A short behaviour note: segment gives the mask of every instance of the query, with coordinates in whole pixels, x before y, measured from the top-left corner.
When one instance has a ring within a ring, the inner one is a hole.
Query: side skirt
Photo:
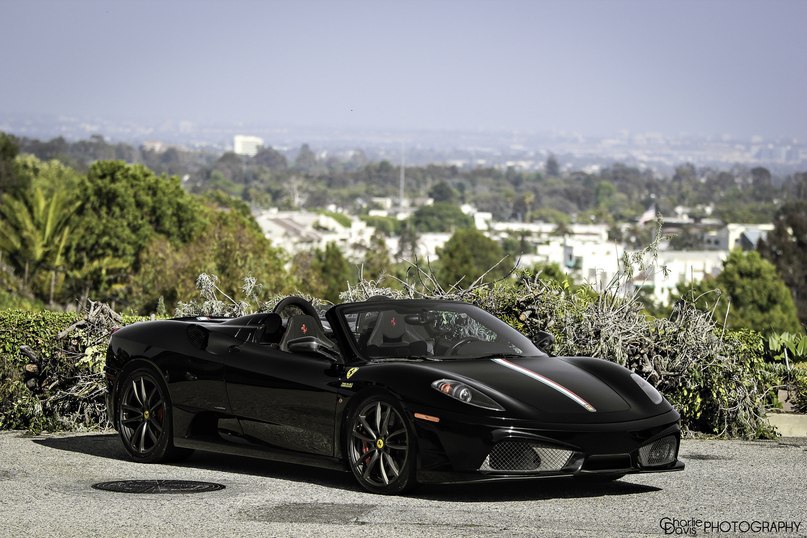
[[[176,447],[255,458],[343,471],[349,470],[343,462],[335,458],[317,455],[311,455],[279,449],[273,449],[244,444],[235,444],[221,439],[209,438],[175,438],[173,442]]]

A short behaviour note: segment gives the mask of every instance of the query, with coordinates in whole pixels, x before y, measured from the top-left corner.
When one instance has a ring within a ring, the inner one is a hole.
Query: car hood
[[[444,378],[467,382],[494,398],[509,411],[526,418],[538,416],[544,421],[553,422],[597,423],[604,421],[628,421],[662,414],[673,409],[666,400],[656,405],[630,377],[631,371],[607,360],[578,357],[543,357],[500,357],[420,363],[419,367],[430,370],[435,379]]]

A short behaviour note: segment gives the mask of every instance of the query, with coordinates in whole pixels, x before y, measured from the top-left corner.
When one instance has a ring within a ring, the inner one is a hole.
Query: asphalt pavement
[[[29,436],[19,432],[1,432],[0,437],[0,536],[186,536],[190,537],[223,536],[425,536],[456,537],[495,535],[502,536],[712,536],[732,534],[747,536],[807,536],[807,438],[787,438],[776,441],[726,441],[684,440],[680,454],[687,466],[684,472],[629,476],[610,484],[590,484],[564,479],[481,485],[423,486],[407,496],[392,497],[369,494],[359,488],[350,474],[238,457],[199,453],[180,464],[140,464],[129,461],[115,433]],[[119,480],[189,480],[213,482],[226,487],[217,491],[190,494],[118,493],[93,489],[95,483]]]

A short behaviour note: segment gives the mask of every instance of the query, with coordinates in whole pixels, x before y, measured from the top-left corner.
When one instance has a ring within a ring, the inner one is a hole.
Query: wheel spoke
[[[390,449],[395,450],[406,450],[407,446],[405,445],[387,443],[385,446]]]
[[[359,418],[362,424],[367,431],[372,437],[373,440],[376,440],[378,437],[376,433],[372,428],[367,421],[365,417],[361,416],[359,416]]]
[[[147,397],[145,385],[145,378],[141,376],[140,381],[140,387],[141,391],[140,396],[141,406],[142,404],[144,408],[147,408]]]
[[[137,382],[134,379],[132,382],[133,391],[132,391],[137,402],[141,407],[145,405],[140,396],[138,392]]]
[[[374,440],[362,434],[355,430],[352,433],[353,437],[365,442],[370,443],[372,444]]]
[[[121,420],[121,424],[129,424],[142,421],[142,417],[132,417],[130,418],[122,418]]]
[[[149,423],[151,427],[155,428],[158,434],[161,434],[163,430],[162,426],[155,421],[150,421]]]
[[[123,410],[126,411],[134,413],[141,413],[141,410],[136,407],[129,405],[124,403],[122,406]]]
[[[391,470],[396,479],[398,475],[399,477],[400,472],[393,458],[388,454],[383,454],[381,458],[385,459]]]
[[[151,407],[149,410],[150,413],[155,413],[158,408],[163,405],[164,405],[164,400],[160,399],[157,403],[152,406]]]
[[[141,436],[145,428],[145,421],[139,424],[132,434],[130,440],[130,445],[134,451],[138,449],[138,443],[137,438]]]
[[[379,465],[381,472],[382,478],[384,482],[385,486],[389,484],[389,479],[386,472],[384,464],[384,455],[381,451],[376,454],[380,454],[380,458]]]
[[[368,480],[371,472],[375,464],[377,464],[379,457],[379,452],[373,452],[370,462],[366,465],[365,470],[363,474],[363,479]]]
[[[380,431],[380,435],[383,437],[388,436],[389,425],[390,421],[390,417],[392,413],[392,407],[387,407],[387,411],[384,417],[382,425]]]
[[[149,394],[145,402],[149,408],[154,407],[150,405],[150,403],[155,394],[158,393],[158,387],[155,386],[151,392]]]
[[[141,453],[145,452],[145,440],[147,428],[147,422],[143,422],[143,423],[140,428],[140,434],[139,449]]]
[[[379,401],[376,406],[376,430],[380,435],[381,429],[381,414],[382,416],[381,402]]]
[[[405,427],[401,429],[397,430],[387,435],[387,439],[389,439],[398,436],[398,435],[406,433]]]
[[[146,430],[153,444],[156,445],[158,440],[158,437],[152,430],[153,423],[148,423],[146,427]]]

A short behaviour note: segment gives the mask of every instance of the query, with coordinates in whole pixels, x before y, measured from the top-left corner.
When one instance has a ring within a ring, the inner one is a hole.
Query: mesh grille
[[[479,471],[502,471],[525,472],[560,471],[567,463],[574,452],[547,445],[521,441],[503,441],[495,445],[480,467]]]
[[[676,460],[678,443],[676,436],[667,436],[653,442],[653,443],[643,446],[639,450],[639,460],[643,467],[650,467],[664,465],[671,463]]]
[[[189,339],[192,344],[200,349],[205,349],[208,344],[208,332],[202,328],[197,325],[190,325],[187,330],[187,334]]]

